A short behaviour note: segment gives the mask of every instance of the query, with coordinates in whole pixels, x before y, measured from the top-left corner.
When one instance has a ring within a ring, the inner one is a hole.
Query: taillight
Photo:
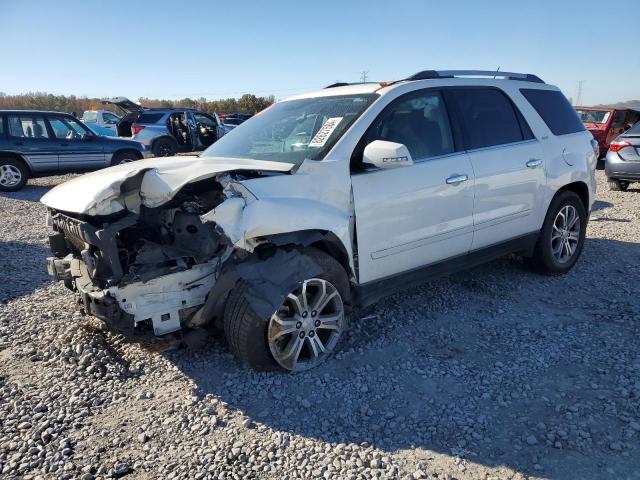
[[[145,127],[143,126],[137,125],[133,125],[132,128],[133,134],[135,135],[141,132]]]
[[[626,147],[632,146],[629,142],[621,140],[615,140],[610,143],[609,150],[613,152],[617,152]]]

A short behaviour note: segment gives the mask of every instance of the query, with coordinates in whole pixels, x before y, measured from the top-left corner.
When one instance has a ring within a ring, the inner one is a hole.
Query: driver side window
[[[105,124],[110,125],[116,125],[118,122],[118,117],[112,114],[105,112],[103,112],[103,119]]]
[[[203,114],[199,113],[194,113],[194,117],[196,122],[207,126],[213,127],[218,126],[213,118]]]
[[[375,140],[381,140],[404,144],[408,149],[414,161],[447,154],[454,152],[454,142],[445,105],[439,92],[431,91],[418,91],[400,97],[387,106],[371,125],[360,142],[351,163],[357,168],[359,162],[362,169],[362,153],[367,145]]]
[[[77,137],[75,130],[71,128],[71,126],[61,118],[55,117],[51,117],[48,119],[57,139],[71,139]]]

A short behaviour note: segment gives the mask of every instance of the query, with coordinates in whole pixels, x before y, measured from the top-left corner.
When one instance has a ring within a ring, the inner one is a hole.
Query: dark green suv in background
[[[81,122],[67,113],[19,110],[0,111],[0,191],[16,191],[22,188],[30,177],[42,176],[68,172],[80,172],[94,170],[151,156],[145,146],[135,141],[97,135]]]

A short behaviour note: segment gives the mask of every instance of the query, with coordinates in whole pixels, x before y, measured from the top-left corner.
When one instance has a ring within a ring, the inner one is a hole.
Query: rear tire
[[[624,181],[612,178],[608,178],[607,181],[610,190],[613,191],[627,191],[627,190],[629,186],[629,182],[628,181]]]
[[[154,142],[152,149],[153,155],[157,157],[162,157],[173,156],[177,153],[178,147],[175,141],[167,138],[161,138]]]
[[[120,152],[112,157],[111,166],[118,165],[135,161],[140,159],[140,157],[132,152],[124,151],[126,152]]]
[[[583,248],[586,233],[587,217],[585,208],[579,196],[571,191],[561,191],[553,200],[549,208],[532,256],[525,259],[529,267],[538,272],[547,275],[559,275],[567,273],[575,264],[580,256]]]
[[[29,177],[29,171],[26,166],[22,161],[11,158],[0,158],[0,191],[6,191],[8,192],[17,191],[23,188]]]
[[[225,307],[224,318],[224,328],[226,339],[233,354],[244,363],[254,369],[263,371],[276,370],[292,371],[303,370],[314,367],[323,361],[335,351],[340,339],[333,338],[331,344],[333,348],[315,362],[297,365],[293,364],[290,369],[274,358],[273,349],[273,342],[269,341],[269,329],[272,324],[273,320],[260,318],[253,310],[244,295],[248,288],[248,284],[240,280],[230,294]],[[324,281],[338,292],[344,310],[344,304],[348,304],[350,299],[350,287],[347,275],[342,266],[332,257],[318,250],[309,248],[303,252],[311,258],[320,266],[322,272],[316,276],[316,281]],[[344,321],[341,325],[340,336],[344,331],[348,322],[347,314],[344,312]],[[303,343],[308,344],[313,343],[312,338],[306,338]],[[300,286],[309,279],[300,278]],[[289,341],[293,342],[296,333],[292,333]],[[319,310],[317,319],[321,318],[323,311]]]

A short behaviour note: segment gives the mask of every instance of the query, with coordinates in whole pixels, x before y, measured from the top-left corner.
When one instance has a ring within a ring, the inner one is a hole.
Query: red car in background
[[[616,137],[630,128],[637,122],[640,121],[640,111],[632,109],[621,109],[602,107],[574,107],[586,129],[590,131],[599,145],[600,151],[600,158],[605,156],[610,144]]]

